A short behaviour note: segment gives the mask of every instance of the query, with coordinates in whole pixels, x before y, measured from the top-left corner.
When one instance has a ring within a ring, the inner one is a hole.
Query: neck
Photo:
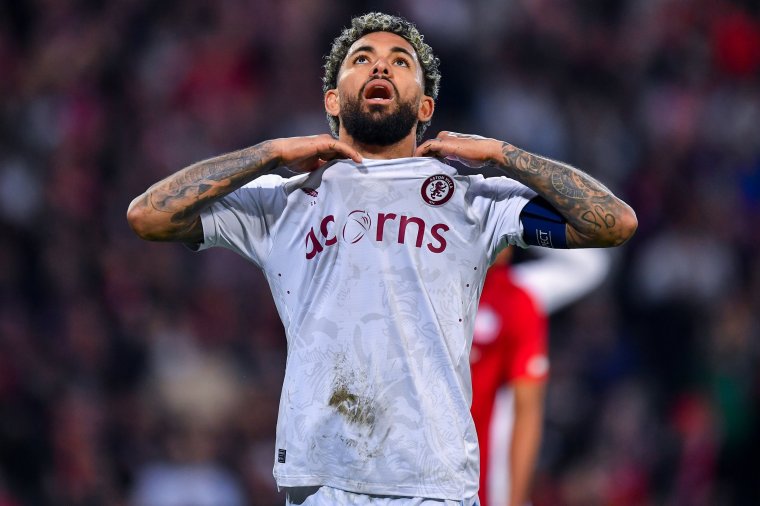
[[[416,128],[406,137],[397,143],[386,146],[382,146],[360,143],[354,139],[341,128],[339,135],[339,139],[358,151],[363,157],[375,159],[389,159],[411,157],[413,156],[417,146],[416,141]]]

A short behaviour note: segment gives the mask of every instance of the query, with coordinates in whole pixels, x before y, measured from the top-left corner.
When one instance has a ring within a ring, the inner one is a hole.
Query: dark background
[[[271,474],[276,414],[286,342],[268,290],[258,270],[226,250],[195,254],[178,245],[142,243],[129,229],[124,216],[130,200],[155,181],[196,160],[275,137],[326,132],[321,93],[321,64],[330,42],[353,15],[378,9],[415,20],[442,60],[443,82],[429,137],[444,129],[495,137],[575,165],[598,177],[635,208],[640,223],[636,237],[614,253],[613,270],[602,288],[552,319],[550,386],[534,506],[760,505],[758,335],[760,327],[760,13],[756,2],[687,0],[420,0],[364,2],[284,1],[12,0],[0,7],[0,505],[282,505]]]

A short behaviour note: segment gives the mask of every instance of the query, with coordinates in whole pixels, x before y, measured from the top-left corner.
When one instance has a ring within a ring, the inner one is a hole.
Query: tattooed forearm
[[[240,187],[257,175],[272,169],[276,165],[268,141],[258,145],[194,164],[152,186],[148,191],[150,203],[155,210],[172,214],[172,221],[180,221],[194,215],[210,202]]]
[[[595,205],[593,210],[586,211],[582,216],[582,219],[593,226],[595,230],[606,229],[613,229],[616,224],[616,220],[613,214],[608,212],[601,206]]]
[[[153,240],[172,240],[198,243],[203,240],[199,213],[212,202],[239,188],[247,182],[277,166],[278,160],[269,141],[251,147],[196,163],[174,174],[155,184],[130,204],[128,212],[128,221],[137,234],[144,239]]]
[[[561,194],[571,199],[586,199],[594,197],[603,198],[609,195],[609,191],[588,176],[577,170],[565,165],[557,163],[551,172],[551,184],[554,189]]]
[[[636,228],[635,215],[629,206],[616,197],[606,187],[590,176],[572,166],[530,153],[506,143],[502,143],[503,162],[501,166],[510,177],[530,187],[546,199],[566,218],[571,229],[568,235],[568,244],[575,247],[616,245],[626,241]]]
[[[527,152],[514,147],[505,142],[503,145],[503,153],[510,166],[514,167],[518,167],[522,170],[526,171],[531,174],[539,174],[547,170],[549,160],[539,157],[534,156]]]

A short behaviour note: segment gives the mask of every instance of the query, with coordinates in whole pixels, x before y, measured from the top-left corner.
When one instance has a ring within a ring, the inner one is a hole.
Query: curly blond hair
[[[400,17],[377,12],[371,12],[352,19],[350,28],[344,28],[340,35],[333,41],[330,52],[325,58],[323,82],[323,92],[336,88],[339,69],[351,46],[354,42],[367,34],[380,31],[393,33],[400,36],[410,43],[415,51],[422,67],[424,79],[424,94],[431,97],[435,100],[438,95],[441,76],[439,69],[440,61],[433,53],[432,48],[424,42],[424,38],[414,24]],[[328,113],[327,118],[332,135],[338,138],[339,118]],[[418,123],[416,134],[418,143],[421,139],[430,122]]]

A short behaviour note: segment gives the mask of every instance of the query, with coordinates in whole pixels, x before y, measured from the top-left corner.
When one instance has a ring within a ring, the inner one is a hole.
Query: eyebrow
[[[357,53],[362,52],[376,53],[375,47],[368,45],[364,45],[357,48],[347,56],[351,56]],[[399,46],[395,46],[391,48],[391,53],[398,52],[408,55],[414,62],[415,58],[414,55],[404,48]]]

